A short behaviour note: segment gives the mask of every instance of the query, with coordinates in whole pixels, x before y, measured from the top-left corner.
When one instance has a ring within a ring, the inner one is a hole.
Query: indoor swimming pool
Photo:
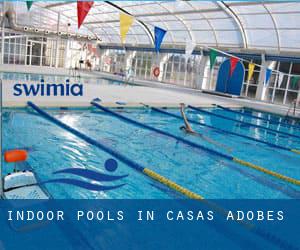
[[[223,157],[187,144],[159,133],[130,124],[96,108],[97,107],[77,109],[43,109],[53,117],[93,139],[122,154],[141,165],[148,168],[207,199],[235,199],[244,198],[259,199],[300,198],[300,187],[261,172],[238,164]],[[107,160],[114,157],[94,146],[79,138],[36,113],[30,106],[25,109],[19,109],[9,108],[3,109],[3,150],[15,148],[24,148],[28,150],[29,156],[28,162],[32,167],[41,181],[46,181],[55,177],[61,177],[70,178],[68,174],[53,174],[62,169],[75,167],[91,169],[106,174],[121,176],[126,175],[123,179],[114,181],[112,185],[125,185],[120,188],[99,192],[91,191],[72,185],[49,183],[44,185],[54,198],[98,198],[102,199],[125,198],[143,198],[150,199],[159,198],[163,199],[184,197],[179,194],[134,170],[118,160],[118,165],[114,172],[110,172],[104,167]],[[180,128],[183,124],[182,119],[176,118],[181,115],[179,109],[174,108],[162,109],[165,113],[147,107],[141,108],[109,108],[117,113],[147,125],[211,149],[226,155],[231,155],[260,166],[264,168],[298,180],[300,176],[298,169],[300,160],[300,155],[292,152],[288,149],[300,150],[300,126],[299,121],[293,121],[293,127],[277,116],[246,109],[235,110],[271,120],[271,122],[245,116],[218,108],[202,109],[212,114],[201,112],[190,108],[186,109],[187,116],[196,123],[191,123],[194,130],[203,135],[205,139],[184,133]],[[5,162],[3,168],[4,173],[10,172],[13,168]],[[213,114],[225,116],[234,120],[224,119]],[[196,122],[205,123],[208,126],[202,126]],[[256,127],[248,124],[263,126]],[[102,185],[109,185],[103,181]],[[277,129],[280,133],[272,131]],[[250,141],[249,137],[256,139]],[[236,121],[242,121],[247,123],[241,123]],[[77,176],[71,178],[82,178]],[[272,130],[261,128],[266,127]]]
[[[161,1],[59,1],[41,0],[11,1],[5,0],[0,3],[1,34],[0,53],[0,150],[2,154],[0,165],[0,250],[182,250],[251,250],[300,249],[299,225],[300,221],[300,1],[187,1],[183,0]]]

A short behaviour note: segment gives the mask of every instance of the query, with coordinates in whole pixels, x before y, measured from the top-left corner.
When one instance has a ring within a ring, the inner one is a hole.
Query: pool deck
[[[13,96],[13,87],[16,82],[9,80],[3,82],[3,107],[22,107],[27,105],[27,101],[31,101],[42,107],[62,107],[66,106],[73,107],[85,107],[90,106],[90,102],[95,98],[100,98],[104,106],[120,106],[115,102],[125,102],[127,106],[142,106],[142,103],[154,106],[177,107],[181,102],[197,106],[208,107],[214,104],[223,105],[227,107],[241,107],[238,105],[226,100],[216,100],[213,96],[202,94],[198,92],[195,94],[174,89],[170,89],[146,86],[138,86],[123,84],[125,85],[111,85],[85,84],[84,87],[83,96],[67,96],[63,97],[59,96],[33,96],[35,97],[17,96]]]
[[[67,96],[63,97],[59,96],[36,96],[32,97],[16,96],[13,95],[13,85],[17,82],[12,80],[3,80],[3,107],[23,107],[27,106],[27,101],[31,101],[42,107],[89,107],[91,101],[95,98],[100,98],[103,105],[111,107],[121,106],[115,102],[124,102],[129,107],[138,107],[144,104],[159,107],[178,107],[179,103],[184,103],[200,107],[210,107],[215,104],[221,105],[227,107],[233,108],[246,107],[257,109],[262,111],[276,113],[282,115],[287,115],[288,107],[280,105],[272,104],[259,101],[240,98],[232,98],[203,93],[199,90],[158,82],[143,80],[138,80],[132,83],[139,85],[130,85],[126,84],[116,85],[84,84],[83,96]],[[121,77],[108,74],[95,72],[93,75],[98,78],[103,77],[122,81]],[[300,110],[296,109],[296,117],[300,117]],[[293,116],[291,110],[289,116]],[[27,82],[32,84],[34,82]]]

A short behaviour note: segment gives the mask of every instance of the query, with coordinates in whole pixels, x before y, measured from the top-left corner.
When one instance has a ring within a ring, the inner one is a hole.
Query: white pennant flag
[[[196,46],[196,44],[193,40],[187,39],[186,40],[185,56],[186,61],[187,63],[188,58],[191,56],[193,51]]]
[[[279,89],[281,85],[284,77],[284,74],[280,72],[278,76],[278,84],[277,82],[278,87]]]

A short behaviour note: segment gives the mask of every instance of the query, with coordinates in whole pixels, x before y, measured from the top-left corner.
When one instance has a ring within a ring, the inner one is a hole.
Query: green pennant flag
[[[210,51],[210,69],[212,69],[215,63],[217,55],[217,51],[216,51],[212,49]]]
[[[33,3],[33,1],[26,1],[26,3],[28,11],[29,11]]]
[[[298,82],[300,78],[300,76],[293,76],[291,80],[291,88],[296,89],[298,84]]]

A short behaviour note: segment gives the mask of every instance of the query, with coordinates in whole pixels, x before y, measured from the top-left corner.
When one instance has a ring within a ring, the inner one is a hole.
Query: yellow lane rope
[[[288,182],[296,185],[300,185],[300,181],[280,174],[269,170],[259,166],[253,164],[249,162],[244,161],[234,157],[232,155],[223,153],[216,150],[191,141],[185,139],[179,136],[174,135],[170,133],[156,128],[140,122],[119,114],[97,103],[93,102],[91,104],[100,109],[124,121],[144,129],[150,130],[163,135],[177,140],[189,146],[203,150],[209,153],[238,163],[244,166],[247,166],[256,170]],[[166,178],[165,183],[174,187],[179,188],[182,192],[186,191],[180,189],[182,188],[175,183],[171,183]],[[155,176],[156,173],[151,174],[157,179],[161,179],[161,176]],[[190,193],[187,194],[190,195]]]
[[[194,199],[202,200],[204,199],[202,196],[195,193],[185,188],[166,178],[151,170],[147,168],[143,168],[143,173],[155,180],[176,191],[184,195],[189,198]]]
[[[151,170],[147,168],[143,168],[143,173],[149,177],[176,191],[184,195],[189,198],[198,200],[202,202],[207,204],[210,207],[214,209],[219,213],[222,215],[226,215],[229,211],[208,200],[204,199],[205,198],[181,186],[170,180]],[[258,229],[256,225],[246,221],[239,221],[235,220],[235,221],[246,229],[255,233]],[[273,241],[275,236],[271,235],[270,236],[271,240]],[[279,238],[278,239],[279,241],[283,241]],[[234,215],[234,218],[236,218],[236,215]],[[235,160],[239,160],[237,159],[235,158]],[[277,239],[276,235],[275,239]]]
[[[297,154],[300,154],[300,150],[295,149],[291,149],[291,152],[293,152]]]
[[[187,197],[193,199],[204,199],[203,197],[189,190],[166,178],[151,170],[147,168],[144,168],[143,172],[148,176],[157,181],[163,184],[176,191],[181,193]],[[264,168],[262,167],[246,161],[234,157],[231,159],[235,162],[240,164],[240,165],[248,167],[264,173],[277,178],[284,181],[300,186],[300,180],[295,179],[278,173]]]
[[[182,194],[191,199],[199,200],[204,203],[208,206],[216,210],[218,213],[226,216],[228,212],[227,210],[210,201],[205,199],[204,197],[189,190],[166,178],[155,172],[147,168],[144,168],[143,173],[149,177],[170,188],[171,189],[176,191]],[[237,222],[246,228],[249,229],[253,229],[255,226],[253,224],[246,222],[240,221],[242,222]]]
[[[300,180],[295,179],[278,173],[264,168],[257,165],[253,164],[249,162],[247,162],[237,158],[233,158],[233,161],[245,166],[249,167],[267,174],[277,178],[288,182],[296,185],[300,185]]]

